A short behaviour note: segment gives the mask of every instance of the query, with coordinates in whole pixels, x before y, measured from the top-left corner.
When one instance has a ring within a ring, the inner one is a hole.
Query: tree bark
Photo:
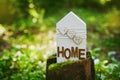
[[[87,58],[82,60],[71,62],[70,64],[66,64],[67,62],[60,63],[56,63],[56,57],[52,58],[51,58],[47,60],[47,64],[46,75],[46,80],[95,80],[95,76],[94,63],[92,58],[90,57]],[[49,68],[52,64],[56,65],[55,67],[51,69]],[[62,65],[64,66],[61,66]]]

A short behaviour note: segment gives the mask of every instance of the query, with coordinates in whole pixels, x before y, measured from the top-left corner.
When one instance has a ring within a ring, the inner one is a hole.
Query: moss
[[[48,59],[52,59],[57,57],[54,55],[51,56],[50,55]]]
[[[64,66],[72,64],[76,62],[79,62],[77,61],[67,61],[60,63],[56,63],[49,65],[48,70],[61,70],[63,67]]]

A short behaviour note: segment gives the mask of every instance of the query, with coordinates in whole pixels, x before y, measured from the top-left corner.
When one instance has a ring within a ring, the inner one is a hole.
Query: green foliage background
[[[120,23],[119,25],[120,17],[120,9],[119,0],[55,0],[2,0],[0,2],[0,80],[45,80],[45,73],[46,61],[48,57],[56,52],[55,28],[55,24],[64,16],[69,12],[71,11],[75,12],[78,16],[86,22],[87,26],[87,32],[88,30],[87,37],[88,35],[87,43],[87,47],[89,51],[91,51],[92,56],[95,62],[96,76],[96,80],[119,80],[120,78],[120,49],[119,51],[120,45],[119,47],[120,41]]]

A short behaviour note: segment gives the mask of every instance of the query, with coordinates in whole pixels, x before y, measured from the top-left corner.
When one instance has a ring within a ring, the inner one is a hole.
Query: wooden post
[[[94,64],[93,60],[90,56],[86,56],[88,57],[85,59],[73,62],[71,61],[70,63],[69,61],[61,63],[56,63],[56,58],[54,55],[54,57],[47,60],[47,64],[46,75],[46,80],[95,80],[95,75]],[[87,52],[87,55],[89,55],[91,53]]]

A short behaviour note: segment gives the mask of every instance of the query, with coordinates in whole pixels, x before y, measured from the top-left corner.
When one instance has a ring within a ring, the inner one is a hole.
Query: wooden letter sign
[[[55,25],[58,27],[56,27],[56,31],[57,47],[57,62],[60,63],[58,62],[63,62],[67,60],[77,60],[86,58],[86,23],[81,20],[81,19],[72,12],[69,13]]]

